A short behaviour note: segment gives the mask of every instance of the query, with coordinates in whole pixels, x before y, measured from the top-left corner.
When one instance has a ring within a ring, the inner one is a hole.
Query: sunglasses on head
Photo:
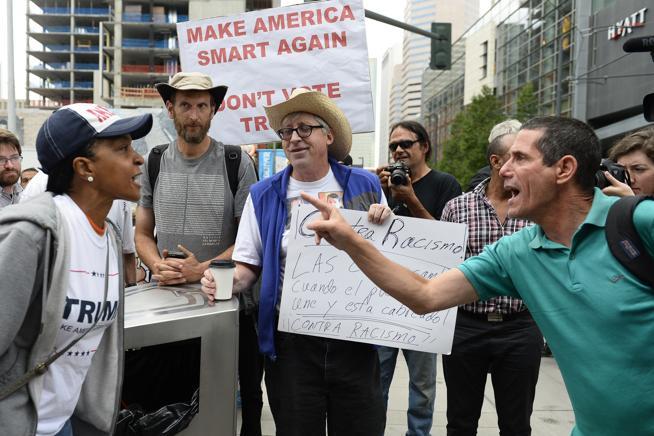
[[[389,148],[391,152],[395,152],[399,145],[402,149],[406,149],[410,148],[417,142],[419,142],[419,140],[402,140],[404,141],[399,141],[391,143],[389,143]]]

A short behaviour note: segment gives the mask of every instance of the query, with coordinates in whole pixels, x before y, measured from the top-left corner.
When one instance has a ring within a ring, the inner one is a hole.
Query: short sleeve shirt
[[[172,143],[162,154],[159,174],[154,189],[150,186],[146,160],[141,178],[141,197],[139,205],[154,210],[158,250],[177,250],[177,245],[181,244],[194,253],[198,260],[202,262],[215,257],[234,244],[237,228],[236,218],[240,217],[248,194],[250,185],[256,182],[256,174],[251,160],[243,151],[238,172],[239,185],[235,196],[232,195],[227,174],[223,144],[212,139],[209,148],[202,156],[192,159],[185,158],[178,150],[176,143]]]
[[[654,291],[626,270],[611,253],[605,238],[605,223],[609,208],[616,198],[607,197],[596,188],[592,206],[585,220],[576,231],[569,248],[548,239],[540,226],[528,227],[486,247],[480,255],[468,259],[458,267],[474,287],[481,299],[504,295],[523,298],[557,358],[576,416],[576,435],[654,434],[654,371],[652,367],[654,360]],[[648,252],[654,255],[654,201],[645,201],[638,206],[634,215],[634,222]]]

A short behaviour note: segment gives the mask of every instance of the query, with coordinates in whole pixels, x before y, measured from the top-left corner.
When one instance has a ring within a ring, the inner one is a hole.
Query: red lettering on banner
[[[326,22],[331,24],[336,22],[340,18],[334,15],[337,11],[338,10],[334,7],[329,7],[325,9],[325,20]]]
[[[245,27],[245,23],[242,19],[237,21],[231,22],[216,23],[215,25],[209,25],[204,28],[200,26],[193,28],[187,28],[187,37],[188,43],[193,43],[213,40],[244,36],[246,35]]]
[[[346,4],[341,11],[336,7],[331,6],[323,9],[316,9],[290,12],[285,14],[272,15],[265,17],[258,17],[255,22],[253,33],[271,32],[280,30],[319,25],[326,23],[332,24],[340,21],[351,20],[355,20],[354,14],[350,6]]]
[[[316,84],[309,86],[303,86],[303,88],[317,91],[325,93],[329,98],[341,98],[342,96],[340,92],[340,82],[333,82],[325,84]],[[292,93],[296,88],[282,88],[282,94],[284,95],[285,101],[289,99]],[[326,87],[326,92],[324,91]]]
[[[200,50],[198,53],[198,64],[201,66],[206,66],[210,64],[219,64],[266,57],[266,49],[270,43],[269,41],[262,41],[264,42],[251,43],[245,44],[241,46],[223,47],[207,50]]]
[[[99,106],[94,107],[96,108],[92,108],[85,110],[92,115],[101,123],[112,117],[114,114],[108,110]]]
[[[279,55],[286,54],[299,53],[316,50],[321,50],[330,48],[347,47],[347,35],[345,31],[339,33],[333,32],[320,35],[311,35],[307,45],[307,39],[303,36],[296,37],[289,41],[285,39],[280,40],[277,53]]]
[[[244,125],[244,129],[246,133],[250,133],[253,127],[255,131],[263,131],[268,130],[267,123],[267,118],[264,116],[257,116],[253,117],[243,117],[238,120]],[[251,126],[252,122],[253,126]]]
[[[340,83],[338,82],[327,83],[327,96],[330,98],[341,98],[342,96],[340,92]]]
[[[353,12],[350,6],[346,5],[344,7],[340,17],[340,21],[351,20],[355,20],[355,17]]]
[[[272,97],[275,93],[274,89],[273,90],[260,91],[240,94],[234,94],[230,95],[224,99],[219,108],[218,111],[222,111],[226,109],[232,110],[247,109],[257,107],[260,100],[263,100],[263,105],[268,106],[272,105]]]

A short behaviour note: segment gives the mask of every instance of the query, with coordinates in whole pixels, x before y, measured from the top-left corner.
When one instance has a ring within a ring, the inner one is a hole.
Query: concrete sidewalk
[[[562,436],[569,435],[574,422],[574,417],[568,396],[557,365],[554,359],[550,357],[543,357],[541,363],[540,372],[531,422],[533,436]],[[406,429],[406,412],[408,404],[408,374],[406,364],[400,354],[390,391],[389,403],[387,418],[386,436],[404,436]],[[489,376],[486,387],[486,393],[479,424],[478,435],[483,436],[498,435],[497,419],[495,411],[493,391]],[[439,357],[437,376],[437,393],[432,436],[441,436],[446,435],[446,398],[445,385],[441,370],[442,366]],[[275,435],[275,428],[270,409],[267,404],[267,399],[264,399],[264,408],[262,418],[262,431],[264,435],[271,436]],[[239,411],[239,426],[240,424],[240,409]]]

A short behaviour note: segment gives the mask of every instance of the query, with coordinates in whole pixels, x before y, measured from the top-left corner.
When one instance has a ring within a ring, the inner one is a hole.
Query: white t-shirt
[[[128,254],[135,253],[134,233],[134,229],[132,221],[132,204],[124,200],[114,200],[111,208],[106,218],[111,220],[113,224],[117,226],[122,240],[124,254]],[[20,196],[19,203],[25,202],[46,191],[48,179],[48,175],[39,170],[36,175],[30,180]]]
[[[119,277],[117,257],[113,245],[109,240],[105,229],[105,235],[101,236],[94,230],[84,213],[68,195],[54,196],[54,201],[68,230],[70,251],[70,264],[68,268],[69,282],[64,310],[55,345],[56,349],[61,349],[92,326],[95,318],[100,317],[96,327],[54,362],[43,376],[43,386],[37,410],[38,419],[36,435],[41,436],[56,434],[73,413],[79,398],[80,391],[95,352],[105,330],[115,319],[118,313],[119,295]],[[108,290],[107,301],[103,303],[107,250],[109,250]]]
[[[112,206],[107,215],[107,219],[117,226],[119,232],[122,240],[122,248],[123,254],[130,254],[135,252],[134,230],[132,216],[132,203],[125,200],[114,200]]]
[[[293,207],[305,202],[299,195],[303,192],[316,196],[341,208],[343,204],[343,192],[331,169],[326,176],[314,182],[302,182],[290,177],[287,192],[287,210],[288,214],[285,229],[282,237],[280,253],[280,278],[279,289],[281,290],[283,282],[288,242],[288,237],[290,222],[290,215]],[[248,197],[242,213],[232,258],[236,261],[258,266],[262,266],[263,251],[261,237],[251,197]],[[381,204],[388,204],[382,192]]]

